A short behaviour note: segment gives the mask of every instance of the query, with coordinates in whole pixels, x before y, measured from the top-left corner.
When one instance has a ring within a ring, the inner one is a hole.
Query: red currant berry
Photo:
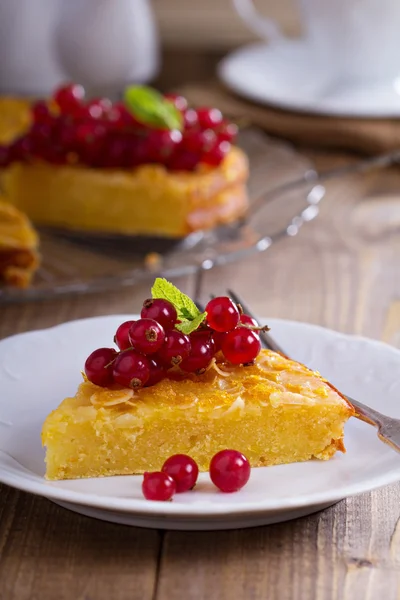
[[[91,121],[100,119],[102,116],[102,108],[96,105],[92,106],[89,104],[85,104],[80,107],[79,110],[77,109],[74,115],[77,122],[86,123]]]
[[[198,117],[197,112],[193,109],[189,109],[184,112],[184,128],[185,130],[194,128],[194,127],[198,125]]]
[[[100,136],[92,139],[87,143],[82,143],[79,154],[82,162],[87,165],[92,167],[96,167],[101,166],[103,160],[104,154],[105,136]]]
[[[159,298],[161,299],[149,299],[145,300],[141,313],[141,318],[148,318],[156,320],[165,330],[173,329],[177,321],[177,312],[173,304],[166,300]]]
[[[207,327],[196,330],[196,331],[192,332],[189,336],[191,340],[194,339],[198,338],[202,339],[204,343],[206,343],[210,345],[212,349],[214,354],[215,354],[216,350],[215,339],[214,341],[214,336],[216,332]]]
[[[240,317],[239,311],[235,303],[229,297],[216,297],[209,301],[205,309],[207,316],[207,322],[209,326],[212,329],[219,332],[226,332],[232,330],[238,325]]]
[[[221,350],[222,344],[223,339],[224,339],[226,332],[220,332],[214,331],[212,334],[212,338],[215,346],[215,350],[216,352]]]
[[[150,375],[150,367],[148,359],[131,348],[120,353],[116,359],[113,366],[113,377],[116,382],[125,387],[138,388],[146,384]]]
[[[214,128],[222,123],[222,119],[223,119],[221,111],[215,108],[210,108],[202,107],[197,109],[197,113],[200,127],[205,129],[208,128]]]
[[[105,129],[102,125],[95,122],[88,122],[86,123],[82,123],[76,126],[75,134],[77,141],[81,144],[89,144],[105,135]]]
[[[185,151],[181,151],[174,154],[168,164],[169,169],[176,171],[193,171],[196,167],[200,161],[200,154]]]
[[[43,154],[43,158],[48,162],[55,165],[60,165],[65,164],[66,160],[66,155],[64,150],[61,146],[52,144],[46,148]]]
[[[171,102],[172,102],[177,109],[182,112],[186,110],[188,106],[188,103],[185,97],[181,96],[181,95],[169,93],[163,97]]]
[[[226,333],[222,341],[221,349],[226,359],[229,360],[234,365],[251,363],[258,355],[261,349],[261,343],[258,334],[244,327],[237,327],[235,330]]]
[[[30,130],[29,134],[35,145],[38,144],[40,145],[41,143],[46,142],[51,138],[52,134],[52,128],[50,124],[46,123],[35,122],[32,126]]]
[[[0,145],[0,168],[7,167],[11,162],[10,151],[8,146],[4,145]]]
[[[160,381],[164,378],[166,374],[165,369],[163,365],[159,359],[149,358],[150,371],[150,375],[145,387],[149,387],[154,385]]]
[[[212,166],[218,166],[226,156],[229,152],[231,150],[231,146],[229,142],[225,141],[219,142],[212,148],[202,156],[201,161],[205,164]]]
[[[240,323],[244,325],[248,325],[256,327],[260,326],[259,325],[255,319],[246,314],[241,314],[240,317]]]
[[[212,459],[210,465],[210,477],[212,481],[222,492],[229,493],[238,491],[249,481],[251,468],[249,462],[243,454],[235,450],[227,450],[219,451]]]
[[[118,102],[113,104],[111,109],[107,115],[108,120],[118,129],[124,129],[128,127],[132,127],[135,123],[134,117],[122,102]]]
[[[156,353],[160,349],[164,342],[165,338],[165,333],[163,328],[156,320],[147,318],[141,318],[133,323],[129,331],[129,337],[131,344],[137,351],[147,355]]]
[[[27,160],[31,156],[32,152],[33,143],[32,139],[28,136],[24,136],[17,139],[10,145],[9,150],[10,161],[18,161],[23,162]]]
[[[160,501],[167,501],[172,498],[176,491],[176,483],[169,475],[163,472],[154,472],[150,473],[144,473],[144,476],[142,484],[142,491],[144,496],[147,500]]]
[[[228,122],[224,122],[218,127],[217,134],[218,140],[221,141],[233,142],[235,140],[238,133],[238,128],[236,124]]]
[[[190,152],[197,153],[203,153],[209,151],[211,147],[215,144],[216,138],[215,134],[212,130],[208,129],[204,131],[195,130],[186,132],[182,143],[183,147]]]
[[[135,167],[150,162],[149,145],[147,139],[141,139],[139,136],[135,136],[127,139],[128,143],[127,158],[128,166]]]
[[[117,136],[111,139],[110,140],[108,136],[107,141],[105,148],[105,154],[103,158],[103,166],[110,168],[116,168],[118,167],[123,168],[129,166],[129,143],[125,136]]]
[[[38,124],[50,124],[54,119],[50,112],[47,104],[42,101],[38,101],[33,105],[31,110],[34,122]]]
[[[164,163],[171,155],[182,139],[182,135],[180,131],[176,130],[164,131],[155,130],[150,132],[147,139],[149,159],[152,161]]]
[[[181,362],[179,366],[184,371],[199,374],[203,373],[210,363],[214,355],[214,347],[210,340],[210,336],[208,338],[204,335],[195,335],[191,334],[190,339],[191,347],[191,351],[188,357]]]
[[[90,354],[85,363],[85,373],[89,381],[99,386],[105,387],[113,382],[113,373],[112,375],[113,368],[112,364],[117,356],[116,350],[111,348],[99,348]]]
[[[57,128],[57,132],[54,132],[53,141],[55,140],[60,146],[66,150],[70,151],[74,150],[77,146],[78,142],[76,134],[76,126],[69,124],[65,124],[62,126]]]
[[[114,342],[120,350],[125,350],[131,347],[131,344],[129,338],[129,331],[131,327],[135,322],[134,320],[130,320],[121,324],[118,328],[114,337]]]
[[[105,117],[109,112],[112,108],[112,102],[107,98],[97,98],[88,102],[87,105],[91,118],[96,119],[100,119]]]
[[[162,472],[166,473],[175,481],[176,487],[176,492],[180,493],[188,491],[194,488],[197,480],[199,471],[197,463],[190,457],[184,454],[177,454],[168,458],[165,462],[162,468]]]
[[[54,95],[54,99],[63,114],[73,114],[81,107],[81,103],[84,97],[85,93],[84,89],[81,85],[77,84],[70,84],[62,87],[57,90]]]
[[[178,365],[189,356],[191,348],[190,340],[188,336],[176,330],[171,330],[167,332],[164,344],[158,352],[158,356],[163,363],[169,368]]]

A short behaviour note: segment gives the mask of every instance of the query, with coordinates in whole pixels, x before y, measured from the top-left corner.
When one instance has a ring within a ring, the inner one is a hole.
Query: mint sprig
[[[124,96],[124,103],[128,109],[140,123],[155,128],[172,130],[173,129],[181,130],[183,127],[183,120],[182,115],[172,102],[165,98],[158,92],[152,88],[145,86],[130,86],[125,89]]]
[[[181,322],[176,325],[176,329],[185,334],[189,334],[198,329],[206,318],[207,313],[200,311],[190,297],[183,293],[175,286],[164,278],[156,278],[151,290],[152,298],[162,298],[172,303],[177,311],[178,318]]]

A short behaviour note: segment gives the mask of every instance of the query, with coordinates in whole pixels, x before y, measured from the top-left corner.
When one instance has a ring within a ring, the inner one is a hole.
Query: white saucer
[[[218,73],[223,82],[236,93],[250,100],[290,110],[335,116],[377,118],[400,117],[400,80],[384,82],[359,83],[353,81],[346,84],[336,85],[329,81],[329,68],[318,65],[317,58],[304,40],[296,40],[283,42],[275,45],[255,44],[238,49],[223,59],[218,66]]]
[[[329,462],[317,461],[266,468],[253,469],[249,483],[237,494],[223,494],[215,490],[206,473],[202,473],[195,491],[175,496],[173,502],[149,502],[141,494],[141,476],[50,482],[44,479],[44,453],[40,441],[41,426],[46,416],[66,396],[74,394],[81,379],[80,372],[85,359],[93,348],[109,344],[118,325],[130,316],[102,317],[72,322],[50,329],[18,335],[0,342],[0,481],[20,489],[46,497],[76,512],[103,520],[145,527],[192,530],[230,529],[274,523],[306,515],[326,507],[343,498],[400,480],[400,456],[379,440],[373,427],[352,418],[347,425],[345,439],[347,454],[339,454]],[[400,418],[400,351],[375,341],[349,336],[306,324],[270,319],[269,323],[278,342],[294,357],[319,370],[343,391],[380,410]]]

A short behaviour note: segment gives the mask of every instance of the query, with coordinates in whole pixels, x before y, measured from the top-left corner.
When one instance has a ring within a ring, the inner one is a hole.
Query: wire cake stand
[[[30,287],[26,291],[0,286],[0,303],[33,301],[71,294],[86,294],[129,286],[159,276],[170,278],[201,273],[214,267],[236,261],[255,253],[264,252],[283,237],[296,235],[303,224],[315,218],[318,213],[318,206],[325,193],[324,186],[316,183],[317,175],[312,163],[286,143],[270,138],[257,129],[247,129],[239,135],[239,144],[248,154],[250,161],[249,195],[250,206],[245,218],[228,226],[223,226],[207,231],[196,232],[179,241],[121,236],[100,236],[51,230],[40,230],[42,263]]]

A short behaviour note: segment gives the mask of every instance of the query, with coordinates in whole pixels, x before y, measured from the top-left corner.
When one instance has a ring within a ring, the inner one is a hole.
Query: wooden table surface
[[[0,600],[373,600],[378,596],[388,600],[400,599],[400,483],[344,501],[318,514],[283,524],[252,529],[222,532],[173,532],[124,527],[94,520],[69,512],[46,500],[0,485]],[[203,293],[221,292],[234,281],[235,288],[246,297],[259,314],[310,322],[345,332],[365,335],[400,346],[400,171],[388,171],[348,177],[329,183],[319,218],[306,226],[297,237],[285,239],[263,255],[206,274]],[[0,337],[88,316],[137,311],[148,291],[144,287],[107,294],[0,308]],[[323,167],[337,164],[338,156],[314,156]],[[189,294],[193,289],[193,280],[175,280]]]

